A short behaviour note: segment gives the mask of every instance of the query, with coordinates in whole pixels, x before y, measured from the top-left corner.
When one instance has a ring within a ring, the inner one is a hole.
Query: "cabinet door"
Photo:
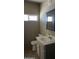
[[[51,44],[46,46],[45,47],[45,59],[55,59],[55,44]]]

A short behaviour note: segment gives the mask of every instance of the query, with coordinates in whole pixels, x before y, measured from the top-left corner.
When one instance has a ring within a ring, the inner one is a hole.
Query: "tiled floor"
[[[24,51],[24,56],[25,58],[23,59],[39,59],[36,52],[34,52],[30,49]]]

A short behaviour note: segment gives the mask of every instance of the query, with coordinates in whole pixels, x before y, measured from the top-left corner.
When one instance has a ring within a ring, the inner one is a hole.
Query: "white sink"
[[[55,40],[53,36],[52,39],[47,38],[49,37],[43,36],[38,36],[40,37],[36,37],[37,41],[44,45],[50,44],[55,42]]]

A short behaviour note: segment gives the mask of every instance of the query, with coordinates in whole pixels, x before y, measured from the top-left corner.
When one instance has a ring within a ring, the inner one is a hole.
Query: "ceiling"
[[[41,3],[47,0],[24,0],[27,1],[34,2]]]

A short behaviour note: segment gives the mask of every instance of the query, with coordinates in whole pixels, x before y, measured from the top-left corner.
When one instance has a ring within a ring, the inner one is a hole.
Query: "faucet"
[[[52,37],[50,33],[48,38],[51,39],[52,39]]]

